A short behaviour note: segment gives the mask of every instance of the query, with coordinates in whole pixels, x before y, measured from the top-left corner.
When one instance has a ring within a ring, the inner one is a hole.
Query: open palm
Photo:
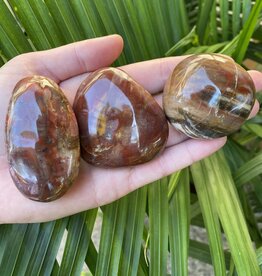
[[[211,154],[224,145],[226,138],[222,138],[208,141],[190,139],[170,128],[169,138],[164,152],[159,156],[150,162],[137,166],[121,168],[98,168],[81,161],[80,171],[78,179],[63,197],[55,201],[47,203],[35,202],[24,197],[16,188],[9,174],[7,159],[5,151],[4,125],[9,99],[16,83],[23,77],[36,74],[51,78],[60,85],[71,104],[72,104],[78,87],[87,74],[99,68],[109,66],[118,57],[122,50],[123,44],[121,37],[114,35],[101,38],[88,40],[68,45],[51,50],[26,54],[16,57],[0,69],[0,85],[1,91],[0,116],[0,223],[39,222],[52,220],[109,203],[144,185],[187,166]],[[161,92],[165,82],[173,69],[184,57],[174,57],[131,64],[123,67],[123,69],[150,92],[155,95],[156,100],[161,104]],[[257,90],[262,89],[262,74],[255,71],[249,71]],[[258,107],[257,102],[252,111],[252,117],[256,114]]]

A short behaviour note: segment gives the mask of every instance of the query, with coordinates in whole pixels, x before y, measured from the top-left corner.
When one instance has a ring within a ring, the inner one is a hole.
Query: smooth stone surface
[[[188,136],[194,138],[205,138],[207,139],[216,138],[228,135],[238,130],[248,117],[255,101],[255,89],[253,81],[246,71],[229,57],[218,54],[204,54],[200,55],[194,55],[187,58],[177,65],[168,80],[164,88],[163,99],[164,110],[170,122],[174,127]]]
[[[33,200],[40,201],[50,201],[60,197],[67,191],[78,175],[80,156],[80,147],[77,122],[72,109],[69,103],[60,88],[52,80],[39,76],[32,76],[21,80],[16,86],[10,101],[6,123],[6,139],[7,151],[11,177],[19,190],[27,197]]]
[[[141,86],[132,79],[124,72],[115,68],[106,68],[97,71],[90,75],[80,86],[75,99],[74,105],[74,109],[77,119],[79,128],[81,147],[81,155],[87,162],[97,166],[120,167],[140,164],[148,161],[158,154],[165,145],[168,135],[168,124],[163,111],[151,95]]]

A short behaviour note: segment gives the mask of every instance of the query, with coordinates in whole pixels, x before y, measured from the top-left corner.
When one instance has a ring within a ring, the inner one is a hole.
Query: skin
[[[4,141],[5,133],[5,118],[10,97],[15,85],[20,79],[34,74],[43,75],[52,79],[60,85],[72,105],[78,87],[87,74],[101,67],[110,66],[120,54],[123,48],[123,39],[117,35],[110,36],[82,41],[50,50],[25,54],[16,57],[3,66],[0,70],[0,83],[1,91],[0,114],[0,161],[0,223],[25,223],[49,221],[70,215],[99,206],[107,204],[151,182],[188,166],[220,149],[226,143],[226,138],[211,140],[196,140],[190,139],[171,128],[166,148],[162,154],[148,163],[132,167],[109,169],[96,168],[82,161],[78,179],[66,194],[58,200],[48,203],[34,202],[24,197],[14,185],[9,173]],[[143,86],[156,97],[157,101],[161,104],[161,92],[168,77],[172,70],[184,57],[172,57],[131,64],[121,68]],[[256,71],[249,71],[257,90],[262,90],[262,74]],[[257,101],[250,116],[254,116],[257,112],[259,107]]]

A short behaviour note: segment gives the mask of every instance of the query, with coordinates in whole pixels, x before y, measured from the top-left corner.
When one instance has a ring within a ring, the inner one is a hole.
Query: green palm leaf
[[[96,270],[95,275],[116,275],[118,272],[124,233],[127,216],[127,206],[128,200],[126,197],[112,204],[106,206],[103,211],[103,223],[101,233],[100,245],[98,255]]]
[[[262,153],[259,154],[259,155],[253,158],[247,162],[236,171],[234,175],[235,184],[239,186],[249,182],[251,180],[255,177],[262,174]]]
[[[72,216],[69,220],[67,228],[67,238],[60,268],[58,275],[62,275],[68,274],[72,275],[76,275],[80,274],[82,270],[89,245],[90,240],[97,213],[97,209],[95,209],[87,212],[78,214],[79,215]]]
[[[217,211],[214,205],[215,199],[211,189],[210,182],[210,174],[207,169],[201,161],[191,166],[191,170],[200,204],[204,221],[207,231],[209,239],[210,248],[214,269],[216,275],[226,275],[225,259],[223,250],[222,241],[221,231]]]
[[[164,180],[157,181],[149,186],[148,197],[149,221],[149,232],[150,256],[149,271],[150,275],[166,275],[167,263],[168,234],[168,183],[167,178],[162,179]]]
[[[127,215],[128,219],[126,222],[125,231],[122,249],[122,253],[119,270],[121,275],[127,274],[128,275],[137,275],[141,250],[142,238],[145,216],[146,207],[147,191],[147,187],[138,190],[129,195],[128,208]]]
[[[226,164],[224,156],[221,151],[212,156],[192,166],[193,168],[193,173],[197,171],[201,165],[205,168],[202,173],[209,172],[206,176],[207,181],[209,182],[210,190],[212,192],[213,206],[218,215],[228,240],[234,262],[239,275],[260,275],[258,266],[256,260],[255,254],[245,221],[239,199],[231,177],[229,169]],[[195,183],[201,183],[197,178]],[[216,169],[220,166],[220,170]],[[238,253],[241,252],[241,255]]]
[[[2,56],[7,59],[10,59],[15,56],[22,53],[32,51],[32,48],[26,38],[23,32],[15,19],[3,1],[0,1],[0,11],[1,9],[0,16],[0,48],[1,46],[0,56]]]
[[[12,275],[12,274],[15,270],[17,260],[24,240],[28,241],[27,236],[26,238],[27,229],[31,226],[29,225],[23,224],[25,225],[14,225],[9,227],[10,232],[9,235],[3,235],[6,239],[6,243],[3,249],[4,249],[2,258],[1,263],[0,271],[2,275]],[[27,255],[24,259],[23,257],[24,266],[23,270],[25,270],[27,266],[30,259],[29,259],[34,246],[34,242],[36,242],[36,238],[38,233],[39,227],[39,225],[33,225],[34,230],[33,233],[34,236],[32,240],[30,240],[28,256]],[[29,232],[30,234],[30,229]]]
[[[189,173],[187,169],[184,169],[177,180],[176,174],[171,176],[169,184],[173,184],[173,181],[177,182],[179,181],[178,185],[170,200],[169,205],[169,238],[172,272],[173,275],[187,275],[188,268],[187,261],[188,257],[189,239],[189,222],[190,202],[189,179]]]
[[[216,275],[225,275],[228,268],[232,273],[235,269],[239,275],[260,275],[258,263],[261,267],[261,248],[255,253],[250,236],[258,247],[262,244],[259,213],[262,208],[261,165],[261,116],[257,116],[238,133],[232,136],[224,151],[227,158],[221,152],[193,165],[190,169],[192,176],[191,180],[188,168],[149,185],[99,210],[102,215],[102,225],[99,249],[95,247],[96,241],[92,240],[93,228],[98,210],[92,210],[52,222],[37,224],[0,225],[0,275],[80,275],[85,264],[93,275],[187,275],[187,259],[189,255],[208,263],[212,262]],[[125,42],[124,52],[116,63],[118,65],[170,55],[216,52],[232,55],[240,63],[246,56],[261,62],[261,38],[262,0],[253,1],[249,0],[234,1],[188,0],[104,0],[77,1],[71,0],[10,0],[0,2],[0,66],[10,59],[19,54],[35,50],[47,49],[83,39],[115,33],[122,35]],[[208,245],[189,239],[189,224],[207,228],[209,241]],[[221,240],[221,225],[229,243],[230,253],[224,250]],[[62,260],[58,255],[58,249],[62,250]],[[167,270],[167,262],[171,264],[171,270]]]

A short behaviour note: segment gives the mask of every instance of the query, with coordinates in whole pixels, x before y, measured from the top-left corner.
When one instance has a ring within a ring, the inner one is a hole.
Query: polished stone
[[[77,121],[70,105],[60,88],[52,80],[39,76],[32,76],[21,80],[16,86],[10,101],[6,123],[6,144],[11,176],[18,189],[27,197],[33,200],[40,201],[50,201],[62,196],[69,188],[77,177],[79,168],[80,156],[80,148]]]
[[[154,99],[142,86],[137,83],[121,70],[114,68],[106,68],[97,71],[90,75],[81,85],[77,93],[74,104],[74,109],[77,119],[80,133],[81,151],[81,155],[87,162],[97,166],[120,167],[140,164],[149,161],[159,153],[165,145],[168,134],[168,124],[163,111]]]
[[[202,54],[200,55],[193,55],[185,59],[175,67],[164,88],[163,99],[164,110],[171,124],[178,130],[193,138],[205,138],[207,139],[216,138],[228,135],[238,130],[248,117],[254,104],[255,98],[255,89],[253,81],[246,71],[229,57],[218,54]]]

